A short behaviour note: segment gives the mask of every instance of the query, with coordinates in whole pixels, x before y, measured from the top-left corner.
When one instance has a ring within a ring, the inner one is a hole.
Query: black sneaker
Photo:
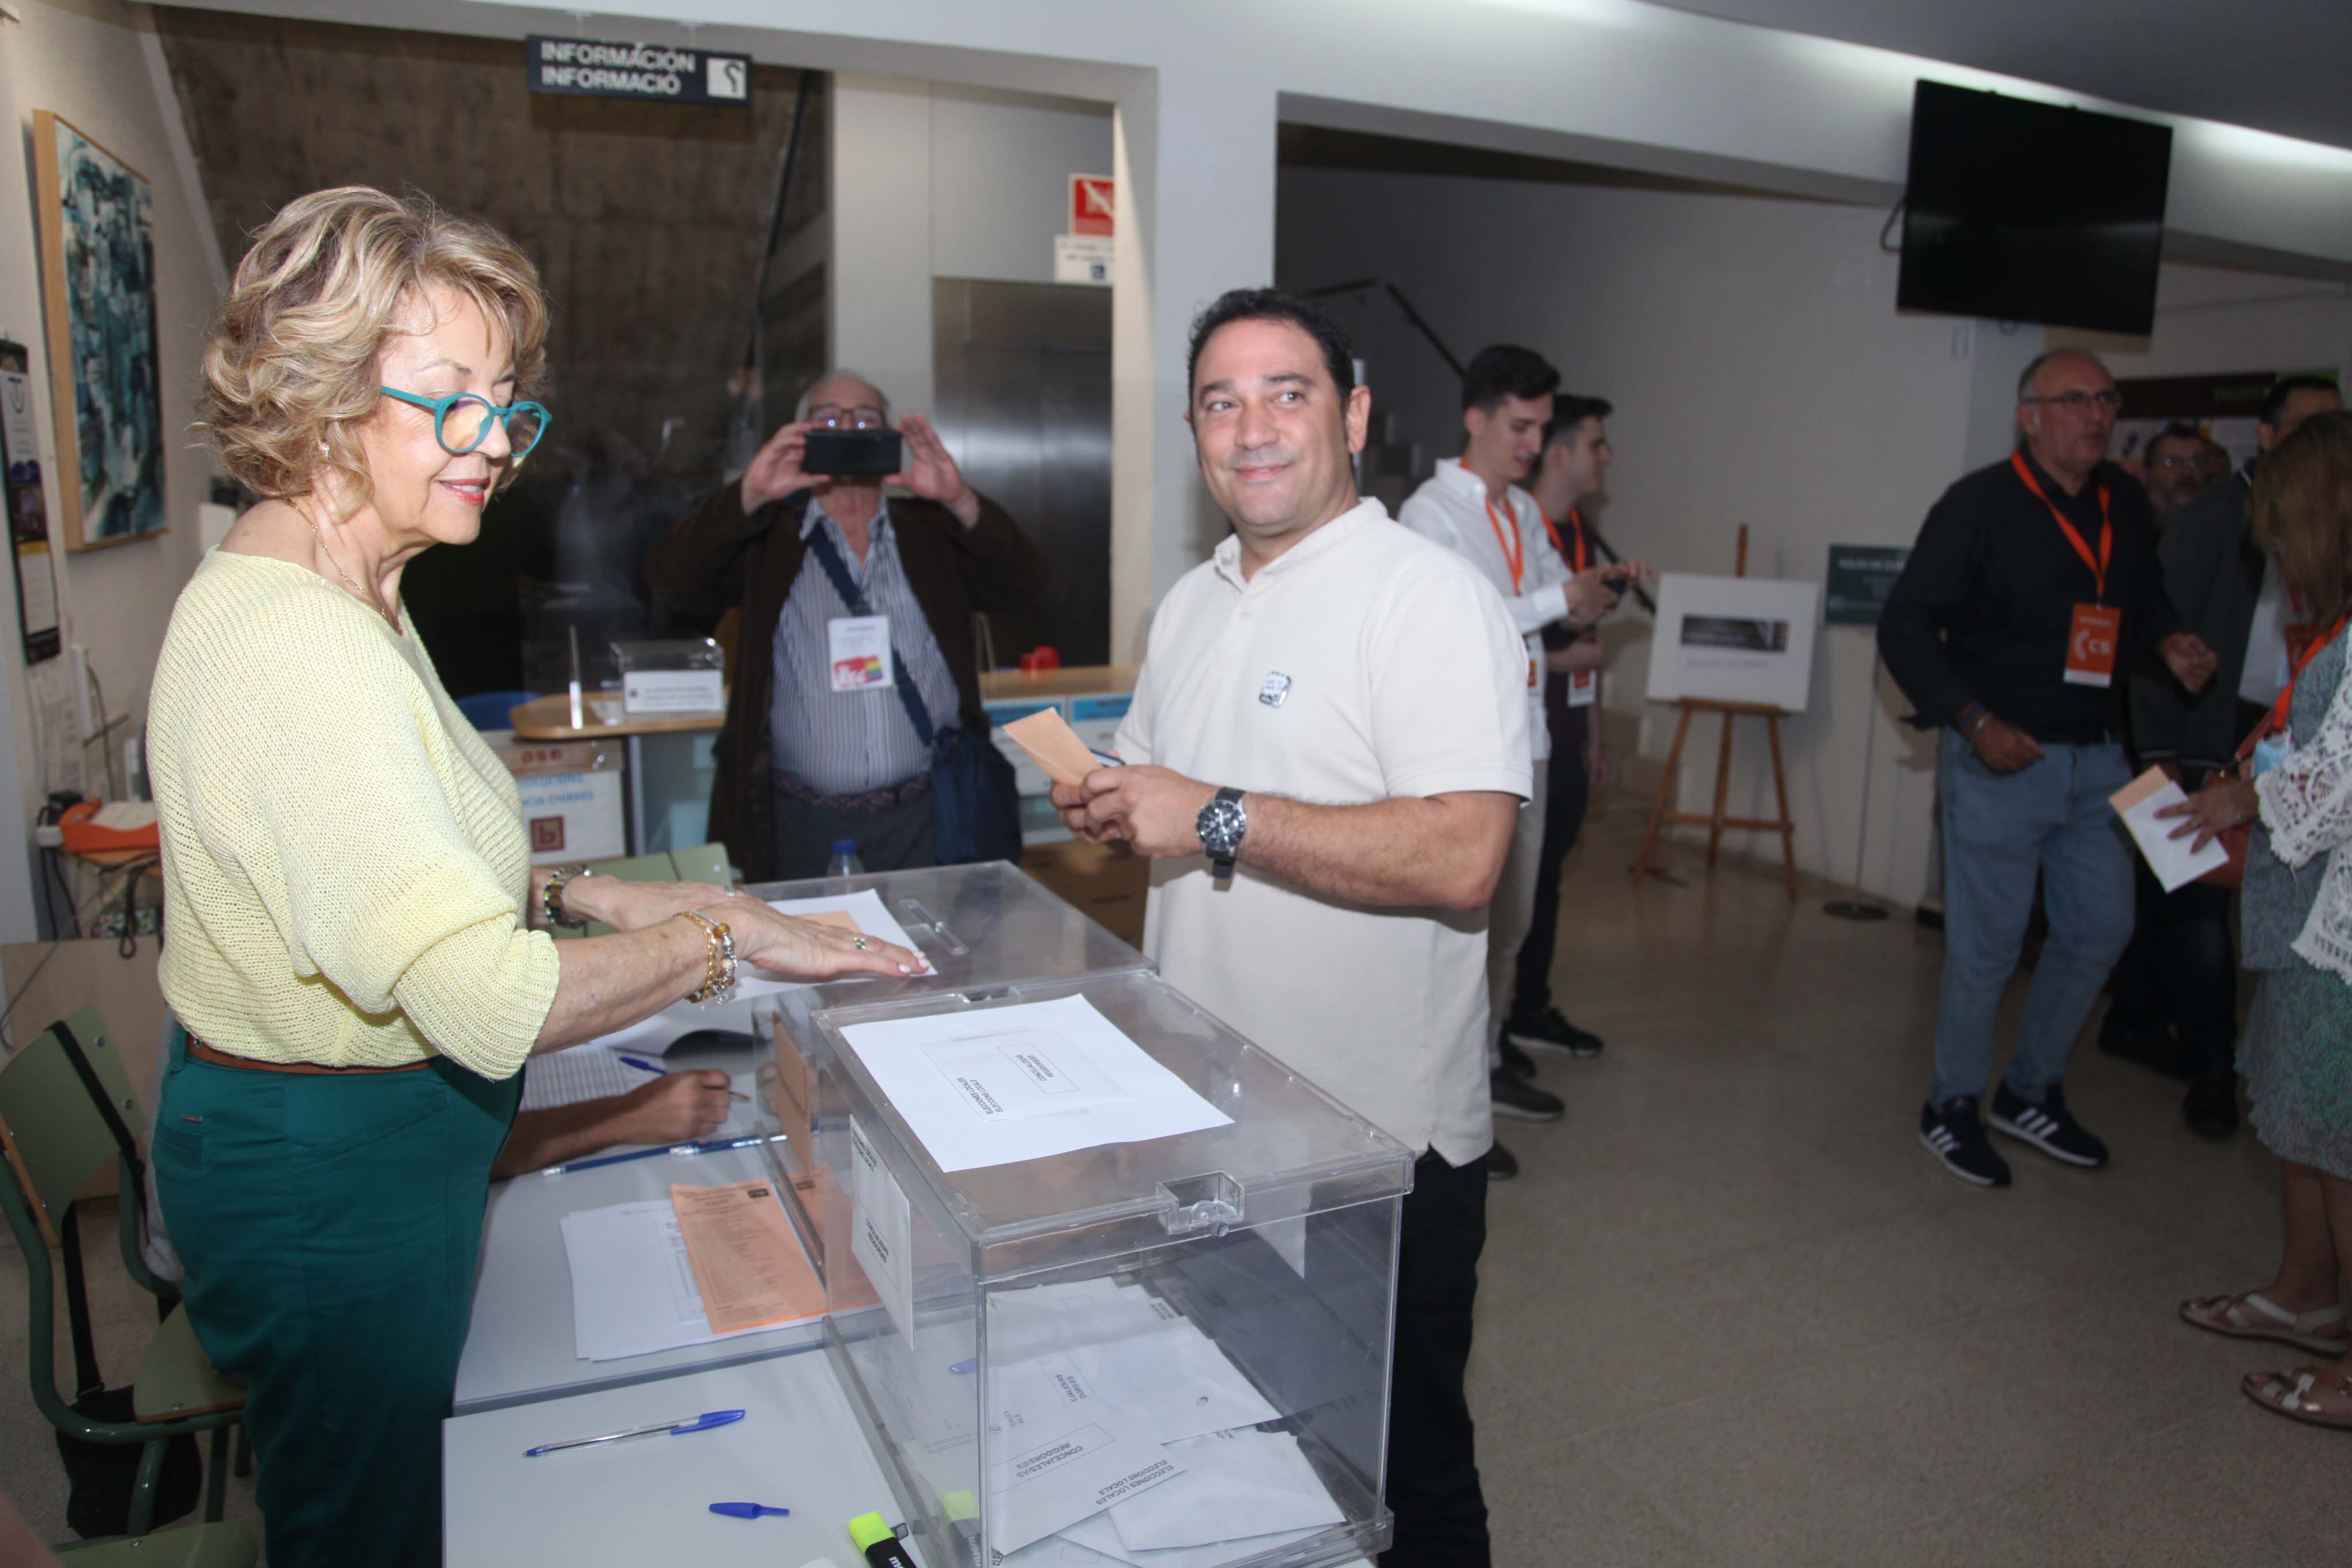
[[[2038,1105],[2015,1094],[2004,1084],[1997,1088],[1989,1123],[1995,1130],[2029,1143],[2055,1159],[2082,1168],[2097,1168],[2108,1162],[2108,1150],[2102,1141],[2083,1128],[2065,1110],[2061,1088],[2052,1087]]]
[[[1564,1113],[1564,1102],[1559,1098],[1500,1069],[1489,1074],[1494,1115],[1532,1121],[1553,1121],[1560,1120]]]
[[[1601,1037],[1568,1021],[1557,1007],[1550,1007],[1538,1018],[1515,1018],[1507,1025],[1505,1038],[1507,1051],[1514,1044],[1530,1050],[1562,1051],[1575,1058],[1589,1058],[1601,1055],[1604,1047]]]
[[[2200,1079],[2189,1084],[2184,1101],[2184,1118],[2189,1130],[2200,1135],[2223,1141],[2234,1136],[2240,1120],[2234,1079]]]
[[[1919,1141],[1956,1177],[1981,1187],[2006,1187],[2011,1181],[2009,1164],[1990,1147],[1973,1097],[1963,1097],[1937,1105],[1932,1102],[1922,1109]]]
[[[1488,1156],[1488,1178],[1490,1183],[1515,1179],[1519,1173],[1518,1163],[1507,1148],[1498,1142],[1491,1146]]]
[[[1537,1065],[1530,1056],[1513,1042],[1508,1034],[1498,1037],[1497,1050],[1501,1071],[1523,1080],[1532,1080],[1536,1074]]]

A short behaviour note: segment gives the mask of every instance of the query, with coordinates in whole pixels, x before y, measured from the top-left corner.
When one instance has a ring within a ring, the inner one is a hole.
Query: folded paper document
[[[1053,782],[1074,786],[1102,765],[1057,710],[1046,707],[1003,726],[1003,732],[1017,742]]]
[[[2171,837],[2189,819],[2182,817],[2158,817],[2157,812],[2186,802],[2185,793],[2158,768],[2151,767],[2111,797],[2111,804],[2165,890],[2169,893],[2228,862],[2228,854],[2218,840],[2209,841],[2202,849],[2192,849],[2193,837]]]
[[[715,1334],[809,1320],[824,1314],[826,1298],[770,1180],[757,1180],[713,1187],[672,1184],[671,1199],[710,1331]]]

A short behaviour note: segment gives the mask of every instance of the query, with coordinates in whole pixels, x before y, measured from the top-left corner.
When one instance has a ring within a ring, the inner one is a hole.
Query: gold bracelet
[[[682,915],[700,927],[706,938],[706,967],[703,985],[688,994],[685,999],[701,1005],[732,1000],[737,982],[737,963],[734,945],[729,926],[694,910],[685,910]]]

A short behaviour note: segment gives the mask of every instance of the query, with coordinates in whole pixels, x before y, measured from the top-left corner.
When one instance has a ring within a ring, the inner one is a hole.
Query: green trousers
[[[188,1057],[184,1032],[175,1032],[152,1152],[162,1210],[185,1268],[185,1310],[212,1363],[248,1386],[247,1418],[259,1462],[257,1490],[270,1568],[429,1568],[442,1560],[440,1424],[449,1414],[484,1220],[488,1172],[514,1119],[520,1080],[488,1081],[446,1060],[397,1074],[295,1075],[227,1068]]]

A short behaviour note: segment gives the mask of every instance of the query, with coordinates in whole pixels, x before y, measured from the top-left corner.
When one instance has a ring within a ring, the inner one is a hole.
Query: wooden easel
[[[1650,859],[1661,829],[1667,825],[1706,826],[1708,829],[1706,865],[1711,869],[1717,865],[1721,837],[1727,829],[1776,832],[1780,837],[1787,890],[1792,901],[1799,896],[1793,853],[1794,825],[1790,816],[1778,721],[1783,710],[1770,705],[1692,698],[1677,699],[1680,718],[1631,875],[1636,881],[1650,872]],[[1778,816],[1774,818],[1728,816],[1727,805],[1735,721],[1743,715],[1764,719],[1770,752]],[[1707,815],[1670,809],[1678,781],[1678,769],[1694,715],[1704,712],[1720,715],[1721,728],[1713,808]],[[1739,526],[1735,576],[1746,575],[1748,527]]]

